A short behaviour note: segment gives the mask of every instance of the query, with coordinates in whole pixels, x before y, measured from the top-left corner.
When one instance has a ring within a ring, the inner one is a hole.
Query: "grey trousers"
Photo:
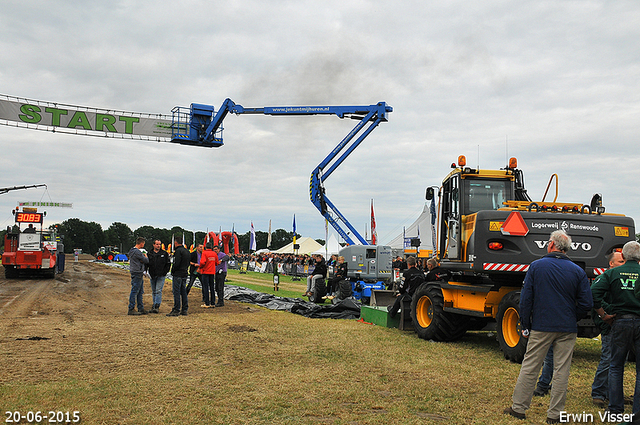
[[[547,411],[547,418],[558,419],[560,416],[560,412],[564,410],[570,369],[573,351],[575,345],[577,334],[572,333],[531,331],[525,355],[514,391],[512,409],[518,413],[524,413],[530,406],[539,373],[549,348],[553,343],[554,363],[554,369],[551,384],[549,409]]]

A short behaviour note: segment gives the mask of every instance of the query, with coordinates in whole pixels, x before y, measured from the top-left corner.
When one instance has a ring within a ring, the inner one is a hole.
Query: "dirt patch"
[[[257,329],[244,325],[233,325],[228,328],[231,332],[237,333],[250,332],[257,332]]]
[[[130,275],[126,270],[83,259],[76,263],[71,256],[71,261],[66,263],[65,270],[54,279],[4,279],[4,269],[0,268],[0,319],[27,317],[33,318],[45,315],[61,316],[67,321],[98,316],[121,316],[127,314],[130,289]],[[190,313],[213,314],[227,313],[246,309],[246,306],[240,306],[233,302],[226,301],[224,308],[206,309],[201,308],[201,292],[195,287],[189,295]],[[163,290],[163,301],[160,312],[168,314],[173,304],[173,297],[171,289],[171,281],[167,280]],[[146,309],[150,308],[152,304],[149,280],[145,277],[143,301]],[[87,255],[81,256],[93,258]]]

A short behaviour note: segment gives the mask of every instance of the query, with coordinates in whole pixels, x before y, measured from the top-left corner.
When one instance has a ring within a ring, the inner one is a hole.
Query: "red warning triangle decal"
[[[503,235],[518,236],[525,236],[529,233],[529,229],[521,215],[518,211],[512,211],[508,217],[504,222],[501,231]]]

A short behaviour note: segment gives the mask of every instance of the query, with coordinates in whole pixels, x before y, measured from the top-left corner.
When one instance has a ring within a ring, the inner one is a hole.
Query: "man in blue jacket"
[[[540,369],[550,346],[553,345],[555,369],[550,394],[550,404],[547,413],[547,423],[560,423],[560,412],[564,410],[571,361],[577,334],[577,321],[591,310],[593,303],[589,281],[584,270],[575,264],[565,254],[571,246],[571,238],[562,230],[552,232],[547,247],[548,254],[531,264],[525,277],[520,299],[520,313],[523,337],[528,338],[527,348],[512,398],[513,404],[503,412],[520,419],[525,419],[525,411],[529,408]]]

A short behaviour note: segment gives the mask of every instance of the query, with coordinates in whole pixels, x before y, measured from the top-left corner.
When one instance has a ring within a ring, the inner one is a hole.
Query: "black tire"
[[[346,280],[340,280],[338,284],[338,293],[337,298],[341,299],[345,299],[352,296],[353,294],[351,282]]]
[[[324,303],[325,300],[321,299],[326,295],[327,291],[327,288],[324,279],[320,280],[318,280],[315,285],[314,290],[309,297],[309,301],[316,303]]]
[[[520,291],[512,291],[505,295],[499,304],[496,318],[497,324],[497,339],[505,358],[515,363],[521,363],[525,355],[527,344],[527,338],[522,337],[522,331],[520,319],[519,305],[520,299]]]
[[[13,266],[8,265],[3,267],[5,267],[5,278],[8,279],[13,279],[18,277],[19,275],[19,271]]]
[[[411,316],[414,328],[419,337],[426,340],[445,341],[454,341],[459,339],[467,332],[468,317],[443,311],[444,301],[442,291],[438,283],[427,283],[420,286],[413,295],[411,305]]]

